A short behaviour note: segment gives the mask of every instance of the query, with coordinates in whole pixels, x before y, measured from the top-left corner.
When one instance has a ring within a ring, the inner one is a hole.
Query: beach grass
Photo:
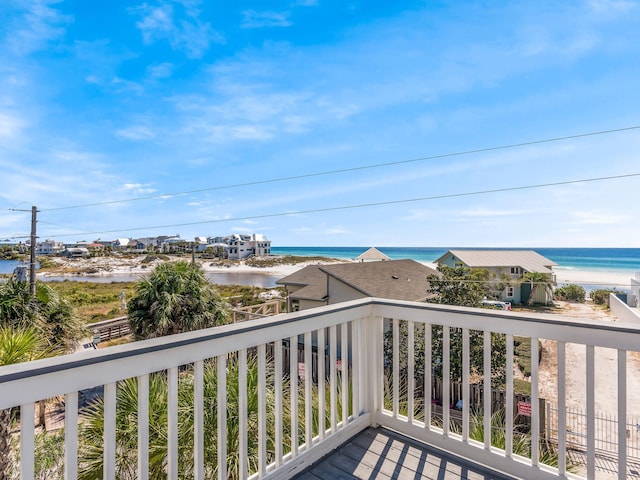
[[[121,310],[120,292],[125,292],[125,300],[132,298],[135,293],[136,282],[90,282],[66,280],[61,282],[50,282],[49,285],[70,302],[79,317],[86,323],[93,323],[126,315],[126,310]],[[260,293],[273,290],[281,290],[284,298],[284,291],[283,287],[268,289],[253,286],[235,285],[217,285],[218,292],[222,298],[233,306],[248,306],[265,302],[259,297]]]

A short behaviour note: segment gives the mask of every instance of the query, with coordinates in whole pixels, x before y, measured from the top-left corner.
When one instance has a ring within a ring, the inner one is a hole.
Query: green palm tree
[[[38,358],[71,351],[75,349],[79,341],[87,335],[86,328],[75,314],[70,304],[48,285],[41,282],[36,282],[36,296],[32,298],[28,283],[12,280],[0,285],[0,366],[28,361]],[[11,409],[0,411],[0,480],[6,479],[9,461],[11,417]],[[40,404],[40,423],[44,423],[44,400]]]
[[[184,262],[160,264],[148,278],[143,279],[137,284],[134,296],[129,303],[129,323],[136,339],[146,339],[220,325],[228,322],[228,307],[218,296],[214,286],[209,282],[204,273],[197,265]]]
[[[38,330],[31,327],[12,326],[4,325],[0,327],[0,366],[7,365],[29,361],[49,355],[51,351],[47,343]],[[11,476],[9,470],[12,458],[11,451],[11,408],[0,410],[0,480],[8,480]]]
[[[137,450],[138,380],[132,378],[119,382],[117,390],[116,437],[116,453],[117,477],[124,480],[136,478]],[[167,377],[162,371],[149,376],[149,475],[151,479],[166,478],[167,440]],[[88,408],[80,430],[79,479],[102,479],[103,461],[104,405],[100,398]],[[193,477],[194,466],[193,462],[194,436],[193,384],[194,376],[189,366],[180,372],[178,387],[178,461],[180,478]],[[217,411],[216,404],[218,379],[216,364],[212,361],[207,361],[204,370],[204,450],[205,478],[216,478],[218,466],[217,449]],[[227,397],[226,426],[228,479],[238,478],[240,470],[239,459],[240,418],[239,413],[239,374],[238,361],[234,357],[227,362]],[[257,432],[258,412],[258,367],[256,358],[248,358],[247,371],[247,419],[249,431]],[[255,472],[258,467],[258,440],[256,435],[248,435],[248,471]],[[274,393],[268,389],[266,398],[268,438],[274,439]],[[267,368],[268,382],[272,382],[273,368]]]
[[[76,315],[70,303],[51,287],[45,283],[36,282],[36,296],[32,299],[28,283],[11,280],[0,285],[0,325],[17,326],[27,325],[37,330],[46,341],[50,347],[59,352],[69,352],[75,350],[79,341],[89,335],[86,327]]]

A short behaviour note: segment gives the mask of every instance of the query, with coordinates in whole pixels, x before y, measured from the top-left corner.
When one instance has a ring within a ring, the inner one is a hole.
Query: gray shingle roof
[[[319,265],[309,265],[291,274],[276,281],[276,284],[283,285],[292,285],[301,286],[303,287],[291,294],[291,298],[322,301],[327,297],[327,278],[326,273],[322,272]]]
[[[328,275],[344,283],[361,292],[363,297],[369,296],[402,300],[422,301],[426,299],[428,286],[427,275],[438,274],[435,270],[413,260],[408,259],[370,262],[358,262],[324,265],[316,265],[308,266],[286,277],[279,279],[276,283],[282,285],[286,284],[304,286],[291,294],[291,298],[313,300],[325,300],[329,292],[327,293]]]
[[[360,291],[366,296],[403,300],[421,301],[426,299],[428,286],[427,275],[437,274],[436,271],[414,260],[407,259],[405,260],[395,260],[372,262],[326,265],[319,268],[327,274]]]

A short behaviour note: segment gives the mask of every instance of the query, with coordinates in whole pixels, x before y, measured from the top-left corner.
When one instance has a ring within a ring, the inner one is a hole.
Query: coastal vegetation
[[[156,267],[148,278],[142,278],[136,285],[134,295],[128,306],[128,315],[130,326],[136,340],[152,338],[211,327],[228,323],[228,305],[222,301],[214,285],[209,282],[204,273],[196,264],[184,262],[164,263]]]
[[[569,284],[556,289],[554,294],[554,298],[565,301],[571,302],[584,303],[586,300],[586,291],[582,286],[573,284]]]
[[[23,362],[72,351],[78,341],[86,335],[85,327],[74,313],[69,303],[47,284],[37,282],[35,286],[35,295],[31,294],[30,287],[27,283],[14,280],[0,284],[0,366]],[[11,445],[12,409],[0,410],[0,480],[10,479],[9,469],[12,449]],[[44,422],[44,406],[41,402],[39,424]]]
[[[617,294],[622,293],[616,289],[598,289],[590,292],[590,297],[596,305],[608,305],[609,299],[609,295],[613,293],[613,294]]]
[[[125,303],[129,301],[134,295],[137,282],[93,282],[67,280],[60,282],[49,282],[48,284],[71,304],[79,318],[86,324],[92,323],[126,315],[126,309],[121,309],[122,301],[120,295],[124,292]],[[276,290],[284,296],[283,286],[270,289],[245,285],[223,285],[217,284],[215,286],[221,298],[233,307],[241,307],[259,304],[264,302],[260,294]]]

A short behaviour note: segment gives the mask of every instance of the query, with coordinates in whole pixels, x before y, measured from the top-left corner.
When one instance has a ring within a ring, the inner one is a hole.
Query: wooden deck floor
[[[467,462],[402,436],[381,428],[369,428],[297,476],[295,480],[317,480],[321,479],[340,480],[363,479],[411,479],[456,480],[464,479],[477,480],[513,480],[509,477],[492,472],[483,467]]]

